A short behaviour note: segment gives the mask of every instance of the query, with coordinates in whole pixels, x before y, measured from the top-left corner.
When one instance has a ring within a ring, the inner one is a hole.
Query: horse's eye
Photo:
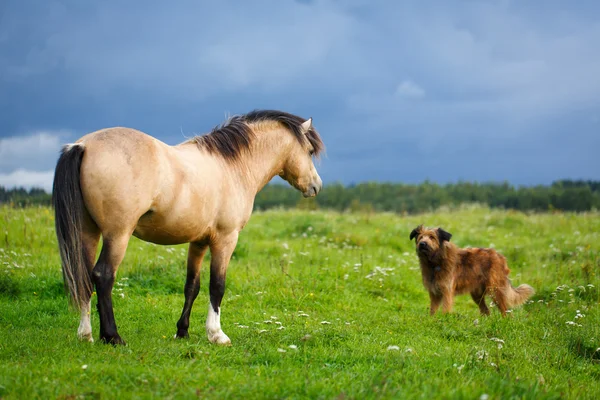
[[[309,153],[310,156],[313,156],[314,154],[314,150],[310,150]]]

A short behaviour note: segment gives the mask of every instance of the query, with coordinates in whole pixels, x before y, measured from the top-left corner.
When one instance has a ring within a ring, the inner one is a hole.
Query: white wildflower
[[[400,350],[399,346],[395,345],[391,345],[387,347],[387,351],[398,351]]]
[[[327,324],[331,324],[331,322],[327,321],[321,321],[321,324],[326,325]]]
[[[278,348],[277,351],[281,353],[285,353],[288,352],[284,349]]]
[[[288,346],[290,349],[297,350],[297,346],[293,344]]]
[[[84,370],[85,370],[89,367],[87,366],[89,365],[85,364],[80,367]]]

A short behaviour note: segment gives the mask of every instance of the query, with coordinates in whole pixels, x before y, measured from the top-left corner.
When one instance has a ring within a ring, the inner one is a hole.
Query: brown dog
[[[430,315],[434,314],[442,303],[444,312],[450,312],[452,308],[454,295],[469,293],[479,308],[482,314],[489,315],[490,311],[485,303],[485,296],[490,295],[504,317],[508,308],[514,307],[522,304],[534,293],[534,289],[529,285],[523,284],[517,288],[513,288],[508,277],[509,271],[505,257],[492,249],[486,248],[473,248],[461,249],[450,242],[451,234],[440,228],[434,229],[427,229],[420,225],[410,233],[410,240],[416,238],[416,251],[420,261],[423,283],[430,296]]]

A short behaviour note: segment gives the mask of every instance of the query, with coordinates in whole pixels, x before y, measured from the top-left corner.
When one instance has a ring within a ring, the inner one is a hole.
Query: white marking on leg
[[[222,331],[220,321],[220,307],[218,308],[218,312],[215,312],[211,304],[209,304],[208,310],[208,314],[206,324],[206,328],[208,339],[211,343],[222,344],[231,344],[229,337]]]
[[[90,311],[91,307],[90,305],[91,301],[86,305],[81,308],[81,316],[80,323],[77,334],[79,339],[85,341],[93,342],[91,322],[90,319]]]

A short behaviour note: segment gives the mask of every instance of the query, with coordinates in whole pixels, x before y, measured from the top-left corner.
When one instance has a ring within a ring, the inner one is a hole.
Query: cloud
[[[218,2],[182,0],[176,8],[166,2],[87,2],[75,7],[71,2],[49,0],[40,5],[32,0],[7,3],[0,29],[0,125],[5,132],[25,132],[67,126],[80,133],[117,125],[136,127],[170,143],[181,140],[180,131],[204,132],[221,121],[225,112],[238,113],[257,108],[276,108],[313,118],[328,147],[328,157],[322,164],[323,175],[330,180],[384,179],[417,180],[430,176],[426,171],[409,172],[410,162],[432,156],[444,167],[436,169],[439,179],[472,178],[490,177],[528,183],[590,170],[600,179],[598,164],[587,152],[597,133],[597,124],[581,122],[597,118],[600,101],[600,54],[596,49],[600,40],[599,3],[564,4],[556,1],[545,2],[543,14],[538,4],[510,0],[473,2],[435,1],[432,8],[420,2],[393,2],[357,0]],[[0,172],[10,172],[19,167],[33,171],[51,170],[59,147],[30,159],[1,154]],[[570,161],[546,165],[544,160],[564,159],[565,144],[576,129],[579,140],[568,145]],[[503,161],[482,169],[493,151]],[[399,169],[396,160],[411,160]],[[502,166],[506,163],[520,167],[511,169]]]
[[[425,97],[425,90],[415,83],[409,80],[405,80],[397,87],[396,91],[396,95],[402,98],[412,99],[416,99]]]
[[[20,82],[43,75],[69,73],[69,90],[95,98],[110,96],[112,91],[124,86],[144,92],[162,93],[188,100],[201,100],[224,91],[232,91],[258,84],[258,90],[280,88],[291,82],[300,82],[308,74],[318,75],[335,49],[352,36],[353,19],[334,3],[329,1],[306,3],[261,1],[255,2],[223,2],[217,7],[210,7],[204,2],[182,0],[178,7],[159,2],[150,7],[144,2],[134,2],[124,5],[118,2],[106,2],[101,5],[87,4],[75,9],[61,3],[49,1],[44,7],[48,15],[32,28],[33,45],[24,47],[28,52],[0,63],[5,81]],[[16,8],[7,20],[27,18],[28,11]],[[6,31],[20,33],[23,27],[16,24],[7,24]],[[136,19],[136,29],[132,30],[130,25],[133,14]],[[77,18],[80,13],[85,14],[85,18]]]
[[[45,189],[49,194],[52,190],[54,171],[52,170],[39,172],[37,171],[31,171],[23,169],[18,169],[9,173],[0,173],[0,186],[3,186],[7,188],[19,187],[23,187],[28,189],[33,187]]]
[[[45,171],[53,167],[58,159],[61,141],[70,136],[70,131],[40,131],[23,136],[16,136],[4,138],[0,138],[0,172],[4,172],[13,171],[17,169],[40,171]]]

